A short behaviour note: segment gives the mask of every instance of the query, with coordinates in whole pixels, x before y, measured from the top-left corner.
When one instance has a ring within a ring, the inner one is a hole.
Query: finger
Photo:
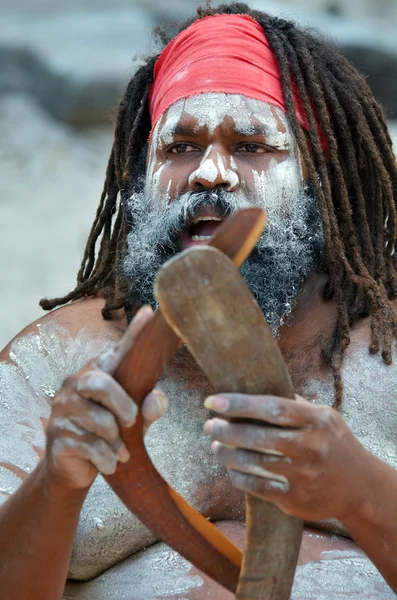
[[[238,471],[244,473],[263,477],[276,479],[280,481],[287,482],[287,478],[291,471],[291,459],[288,457],[267,455],[247,450],[230,448],[216,441],[210,446],[216,458],[230,470]]]
[[[100,438],[105,440],[113,449],[117,451],[123,447],[126,449],[125,445],[120,436],[119,427],[115,417],[110,411],[91,401],[81,397],[81,400],[77,406],[74,414],[69,416],[70,420],[85,431],[91,433]]]
[[[224,420],[215,418],[206,422],[204,428],[205,433],[209,434],[213,439],[233,448],[243,448],[260,452],[276,451],[282,454],[293,458],[297,453],[301,438],[301,430],[295,429],[282,429],[266,426],[242,423],[230,423]]]
[[[150,425],[161,417],[166,411],[168,407],[168,400],[164,393],[161,390],[155,389],[146,397],[143,403],[142,408],[142,414],[144,422],[144,432],[145,434]]]
[[[124,455],[121,460],[119,453],[115,452],[105,441],[85,432],[84,430],[79,430],[78,426],[69,422],[69,427],[64,427],[64,430],[72,431],[72,435],[64,436],[53,441],[51,452],[54,464],[65,458],[71,458],[76,457],[86,459],[96,467],[98,471],[105,475],[114,473],[116,469],[118,461],[125,462],[130,458]]]
[[[268,501],[274,501],[278,498],[283,497],[289,492],[290,486],[288,481],[284,482],[273,479],[251,475],[232,470],[228,474],[233,485],[239,489],[247,493]]]
[[[120,342],[109,350],[104,352],[95,359],[95,363],[98,368],[110,374],[114,373],[121,361],[134,344],[139,335],[149,321],[153,318],[154,312],[150,306],[143,306],[137,313],[129,326]]]
[[[315,410],[315,406],[302,399],[296,401],[274,396],[265,396],[241,394],[218,394],[218,395],[207,398],[205,402],[206,408],[216,411],[228,417],[233,417],[260,420],[276,425],[286,427],[303,427],[308,425],[312,421]]]
[[[98,369],[90,369],[77,378],[76,389],[81,396],[87,399],[97,402],[112,412],[117,418],[122,426],[127,427],[132,426],[135,422],[138,410],[136,405],[131,398],[118,382],[117,382],[108,374]]]

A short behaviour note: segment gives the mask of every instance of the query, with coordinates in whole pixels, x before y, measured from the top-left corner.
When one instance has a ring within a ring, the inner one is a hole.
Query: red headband
[[[261,26],[248,15],[239,15],[219,14],[198,20],[181,33],[166,46],[155,65],[154,78],[150,93],[150,107],[152,131],[163,113],[173,104],[179,100],[204,93],[216,92],[241,95],[269,103],[286,112],[281,83],[279,67]],[[299,98],[296,98],[296,113],[298,121],[304,128],[308,129],[307,119]]]

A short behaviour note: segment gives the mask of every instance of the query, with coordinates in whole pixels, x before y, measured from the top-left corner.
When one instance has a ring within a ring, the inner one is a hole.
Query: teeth
[[[201,236],[195,235],[191,237],[192,242],[193,241],[207,241],[212,239],[212,236]]]
[[[220,218],[213,216],[209,216],[205,217],[200,217],[194,220],[193,223],[194,224],[204,221],[222,221],[222,218]]]

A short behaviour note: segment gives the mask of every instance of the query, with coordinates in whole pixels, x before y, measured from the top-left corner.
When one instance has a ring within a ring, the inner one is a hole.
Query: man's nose
[[[199,166],[189,177],[189,185],[194,190],[204,188],[208,189],[223,188],[231,193],[236,190],[239,184],[239,178],[235,169],[231,169],[230,158],[225,156],[218,152],[212,152],[210,147],[203,157]]]

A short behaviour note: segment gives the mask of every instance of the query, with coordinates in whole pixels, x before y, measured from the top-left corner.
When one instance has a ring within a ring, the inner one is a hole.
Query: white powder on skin
[[[69,582],[66,586],[63,600],[89,600],[106,598],[108,600],[159,600],[165,598],[177,598],[181,600],[186,600],[186,596],[193,590],[199,590],[203,585],[203,579],[198,575],[190,575],[191,564],[171,549],[162,544],[148,549],[141,554],[137,563],[125,561],[93,581],[82,585]]]
[[[42,324],[37,326],[37,333],[31,333],[13,342],[10,352],[10,358],[14,364],[0,361],[0,453],[2,464],[0,474],[0,501],[5,499],[17,489],[22,482],[22,478],[35,468],[45,448],[45,433],[43,423],[49,418],[51,407],[51,400],[67,376],[77,371],[89,360],[101,352],[110,343],[98,342],[83,329],[75,339],[64,329],[57,325]]]
[[[282,111],[259,100],[251,99],[239,94],[207,93],[194,96],[177,102],[168,109],[165,119],[161,119],[153,133],[153,145],[159,147],[163,144],[171,144],[173,140],[173,133],[183,113],[197,120],[197,129],[206,127],[210,136],[215,130],[227,118],[232,118],[236,132],[242,135],[251,136],[258,122],[266,128],[267,143],[272,146],[276,146],[280,149],[288,149],[289,137],[286,131],[279,131],[274,122],[274,114],[281,115]]]
[[[261,172],[253,171],[255,192],[256,196],[261,199],[261,206],[269,215],[269,221],[268,226],[270,227],[275,223],[274,219],[277,218],[279,223],[291,212],[290,199],[299,197],[299,192],[302,186],[303,179],[301,170],[293,156],[289,156],[284,160],[279,162],[275,159],[271,159],[268,169]]]
[[[169,397],[169,409],[164,416],[150,427],[145,439],[145,443],[153,463],[165,479],[195,508],[207,516],[216,517],[217,506],[222,506],[218,518],[242,519],[244,512],[244,494],[230,484],[224,467],[216,461],[211,451],[209,437],[203,433],[203,424],[210,414],[203,406],[205,398],[213,392],[205,376],[188,354],[183,347],[178,353],[157,386]],[[76,579],[90,579],[129,556],[154,543],[157,539],[126,508],[100,475],[91,487],[81,513],[68,577]],[[99,531],[96,525],[99,518],[104,526]]]
[[[202,404],[204,398],[212,392],[207,380],[182,348],[162,379],[160,387],[170,396],[170,409],[165,417],[152,426],[147,437],[149,452],[158,469],[185,498],[205,514],[217,519],[242,519],[243,495],[229,485],[225,469],[216,463],[210,451],[210,440],[202,433],[202,425],[208,415]],[[27,474],[37,465],[38,457],[33,447],[42,451],[46,442],[41,420],[48,418],[52,398],[66,376],[78,370],[91,358],[106,348],[106,344],[82,332],[74,339],[60,327],[48,325],[13,343],[12,354],[15,364],[0,363],[0,401],[1,453],[7,463],[14,464],[16,473]],[[389,400],[395,397],[397,366],[386,367],[379,357],[369,355],[366,348],[358,349],[352,345],[348,352],[343,370],[345,385],[345,397],[342,414],[356,435],[367,449],[392,466],[397,467],[397,450],[395,442],[397,423],[397,404]],[[79,579],[90,579],[157,540],[121,503],[100,475],[91,488],[81,513],[69,575]],[[381,600],[395,597],[370,561],[360,553],[357,557],[324,553],[320,561],[298,567],[292,600],[302,600],[324,598],[338,600],[346,597],[346,589],[358,600],[368,598]],[[127,571],[117,571],[126,564],[121,562],[115,573],[111,571],[88,585],[101,585],[93,595],[81,596],[73,591],[72,599],[101,597],[101,590],[107,590],[106,597],[122,599],[128,577]],[[138,590],[148,590],[148,594],[136,597],[167,597],[158,594],[170,594],[171,584],[183,594],[187,594],[192,578],[187,577],[187,566],[176,578],[165,577],[162,588],[156,588],[157,595],[150,596],[150,577],[142,579]],[[306,398],[331,405],[333,397],[332,383],[312,382],[306,386]],[[21,477],[6,467],[0,467],[0,486],[5,498],[21,484]],[[172,562],[174,554],[162,546],[155,546],[162,551],[153,560],[161,562],[160,555]],[[202,586],[199,577],[194,585]],[[322,581],[320,593],[317,586]]]
[[[218,171],[215,164],[213,160],[209,158],[213,147],[214,146],[210,145],[204,155],[198,169],[191,174],[189,178],[189,183],[191,186],[195,179],[204,179],[211,182],[215,181],[218,175]]]
[[[228,182],[229,187],[228,188],[229,190],[234,189],[238,185],[239,181],[238,175],[232,170],[226,168],[224,163],[223,158],[220,154],[218,154],[217,161],[220,175],[224,181]]]
[[[342,375],[344,383],[344,397],[340,413],[354,434],[370,453],[397,469],[397,447],[396,442],[397,420],[397,404],[396,400],[397,380],[397,361],[387,367],[379,355],[370,355],[366,347],[358,348],[353,342],[347,351],[342,370]],[[307,399],[317,403],[332,405],[334,396],[333,382],[311,381],[304,387],[303,396]]]
[[[320,560],[307,563],[297,567],[292,593],[291,600],[346,600],[346,598],[353,598],[357,600],[392,600],[397,597],[384,580],[372,562],[359,551],[352,551],[348,552],[335,550],[330,552],[322,552]]]
[[[263,207],[269,206],[270,201],[274,206],[279,200],[282,186],[277,183],[278,194],[273,194],[274,182],[284,181],[285,187],[283,195],[284,202],[302,186],[302,175],[298,150],[284,112],[261,101],[247,98],[242,95],[207,93],[180,100],[172,105],[156,125],[152,134],[146,179],[147,197],[160,199],[159,189],[164,189],[161,178],[164,164],[156,161],[156,149],[170,145],[174,140],[174,132],[183,115],[191,117],[197,122],[195,130],[206,127],[209,135],[213,135],[214,131],[228,118],[232,119],[237,133],[248,136],[252,135],[258,125],[262,125],[266,133],[266,144],[279,150],[291,150],[289,156],[280,162],[274,159],[269,170],[263,173],[253,172],[255,180],[255,189],[262,194],[264,190],[266,197]],[[211,152],[207,149],[198,169],[190,175],[189,184],[197,176],[214,182],[219,172],[232,189],[238,185],[237,165],[233,157],[229,169],[223,162],[222,156],[218,155],[216,162],[208,157]]]

